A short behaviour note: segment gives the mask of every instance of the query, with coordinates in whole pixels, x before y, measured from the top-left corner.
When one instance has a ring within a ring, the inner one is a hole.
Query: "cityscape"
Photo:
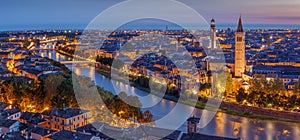
[[[253,18],[246,9],[239,12],[247,13],[231,15],[234,21],[233,25],[223,24],[226,13],[211,15],[202,19],[203,23],[196,24],[192,27],[159,18],[146,16],[142,20],[137,19],[126,23],[112,30],[105,24],[98,23],[101,19],[101,13],[87,25],[79,28],[71,25],[63,28],[54,28],[50,26],[43,29],[33,26],[27,29],[22,26],[12,28],[0,23],[0,139],[19,140],[25,139],[44,140],[138,140],[204,140],[208,139],[215,140],[300,140],[300,20],[287,18],[279,19],[270,22]],[[166,7],[178,6],[176,1],[170,1],[170,5],[160,4]],[[126,1],[116,5],[115,9],[121,9],[122,4],[126,5]],[[140,5],[154,3],[142,1]],[[180,16],[172,13],[170,18]],[[176,11],[182,11],[179,5]],[[121,18],[125,16],[119,13]],[[286,19],[286,23],[281,21]]]

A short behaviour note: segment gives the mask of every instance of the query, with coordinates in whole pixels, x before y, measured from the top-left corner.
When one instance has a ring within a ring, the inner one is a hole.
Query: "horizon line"
[[[26,24],[4,25],[0,25],[0,32],[18,31],[39,30],[85,30],[88,26],[88,24],[82,23],[58,23],[60,24],[52,23],[49,23],[45,24]],[[246,30],[264,29],[265,30],[274,30],[279,29],[277,30],[288,29],[299,30],[300,28],[300,24],[281,24],[271,23],[273,24],[265,23],[243,23],[244,26]],[[126,27],[126,25],[124,30],[130,30],[127,28],[131,28],[131,30],[159,30],[163,30],[167,25],[169,28],[169,30],[177,30],[181,27],[175,24],[155,23],[151,23],[149,24],[153,25],[157,25],[156,27],[152,27],[154,29],[152,29],[150,25],[149,27],[145,26],[146,25],[150,23],[144,23],[141,24],[131,24],[134,25],[141,25],[136,27],[136,29],[135,29],[131,27]],[[216,25],[218,29],[216,30],[223,29],[229,29],[227,28],[233,29],[237,28],[237,23],[216,23]],[[196,24],[198,23],[184,23],[191,26]],[[208,23],[204,23],[208,25],[210,24]],[[172,29],[173,26],[173,28],[178,28],[176,29]],[[32,27],[35,26],[37,27]]]

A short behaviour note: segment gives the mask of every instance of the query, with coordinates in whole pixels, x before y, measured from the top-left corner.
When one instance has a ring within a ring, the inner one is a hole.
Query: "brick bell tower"
[[[246,66],[245,53],[245,33],[243,29],[242,22],[242,20],[241,15],[238,22],[238,27],[235,36],[235,63],[234,76],[237,77],[242,77],[242,76],[245,71]]]

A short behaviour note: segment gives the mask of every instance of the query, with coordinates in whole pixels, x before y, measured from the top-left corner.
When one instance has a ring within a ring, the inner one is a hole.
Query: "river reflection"
[[[242,117],[226,114],[219,112],[208,125],[200,129],[200,132],[204,134],[221,136],[232,137],[240,137],[246,140],[271,140],[275,139],[292,140],[300,140],[300,124],[298,123],[281,122],[277,121],[253,119]],[[140,96],[145,96],[149,94],[133,87],[117,81],[113,81],[95,72],[95,68],[91,67],[73,67],[70,65],[66,65],[73,70],[76,74],[90,77],[98,85],[102,87],[106,90],[113,92],[114,94],[118,93],[122,91],[129,93],[133,93]],[[152,113],[154,119],[158,119],[163,117],[166,115],[175,107],[176,103],[171,101],[165,100],[163,99],[154,106],[150,108],[144,108],[143,111],[149,109]],[[52,51],[51,53],[40,53],[41,56],[48,57],[56,60],[63,61],[69,60],[71,59],[60,54],[57,57],[57,53]],[[203,111],[199,109],[194,109],[193,116],[201,116]],[[187,128],[187,124],[185,123],[178,129],[185,132],[186,132]],[[149,102],[155,102],[155,98]],[[284,134],[285,129],[288,133]],[[174,116],[175,119],[178,116]],[[190,109],[193,110],[192,106]]]

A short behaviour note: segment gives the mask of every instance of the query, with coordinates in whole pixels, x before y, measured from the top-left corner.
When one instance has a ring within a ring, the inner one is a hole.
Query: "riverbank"
[[[219,112],[223,112],[224,113],[242,117],[252,118],[253,119],[274,120],[288,122],[300,123],[300,113],[289,112],[285,111],[281,111],[266,109],[254,107],[247,106],[234,103],[224,102],[222,102],[220,106],[216,106],[213,104],[206,104],[207,100],[202,100],[204,101],[199,101],[195,104],[197,105],[192,104],[187,101],[181,101],[180,103],[192,106],[195,106],[196,108],[203,109],[207,106],[209,106],[209,107],[205,109],[211,110],[209,109],[218,109]],[[131,86],[132,86],[143,91],[165,99],[170,101],[177,102],[178,98],[174,96],[170,95],[165,95],[154,91],[150,92],[150,89],[142,87],[137,84],[130,82]],[[110,73],[111,72],[106,70],[97,69],[97,72],[102,75],[108,78],[111,78]],[[114,76],[114,80],[122,82],[125,82],[125,79],[116,79]],[[61,51],[57,51],[65,55],[71,55]]]
[[[279,121],[274,121],[258,119],[251,119],[244,117],[240,117],[236,115],[232,115],[220,112],[216,113],[216,117],[213,119],[210,124],[205,127],[205,129],[201,129],[201,134],[205,134],[213,136],[217,136],[233,138],[238,137],[252,139],[256,138],[261,139],[266,139],[266,134],[271,131],[281,135],[277,138],[299,139],[298,132],[299,127],[300,123],[294,123]],[[76,65],[76,71],[72,65],[65,65],[70,69],[74,70],[76,74],[84,76],[89,77],[94,80],[96,85],[100,87],[104,87],[104,90],[107,91],[114,92],[114,88],[120,89],[128,93],[134,93],[138,95],[145,96],[147,95],[147,93],[132,86],[127,86],[122,83],[115,80],[110,80],[97,72],[98,68]],[[164,116],[164,114],[168,114],[176,104],[175,102],[163,99],[162,98],[162,102],[158,102],[155,107],[148,109],[153,113],[153,117],[157,120]],[[49,52],[49,55],[53,55],[52,59],[62,61],[70,61],[69,57],[55,57],[57,52]],[[203,110],[199,109],[195,109],[194,114],[200,118]],[[182,125],[177,129],[180,131],[186,132],[186,125]],[[282,134],[284,130],[289,132],[289,136]],[[174,116],[175,119],[179,116]],[[248,133],[242,133],[242,131],[246,132]],[[110,70],[104,70],[110,72]]]
[[[221,105],[220,106],[216,106],[213,104],[206,104],[207,100],[207,99],[202,101],[198,101],[195,106],[195,107],[199,109],[203,109],[207,107],[206,109],[211,110],[219,109],[218,110],[218,111],[224,113],[237,116],[249,118],[253,119],[272,120],[280,121],[285,122],[300,123],[300,113],[293,112],[281,111],[274,110],[255,107],[242,105],[234,103],[226,102],[222,101]],[[154,95],[170,101],[177,102],[178,98],[174,96],[170,95],[161,94],[154,91],[150,92],[150,89],[142,87],[137,84],[130,82],[131,86],[148,93],[150,93]],[[106,71],[101,70],[97,70],[98,73],[108,78],[111,78],[110,73]],[[192,104],[187,101],[180,101],[180,103],[192,106],[194,106],[194,104]],[[114,78],[114,80],[122,82],[126,81],[123,79]]]

